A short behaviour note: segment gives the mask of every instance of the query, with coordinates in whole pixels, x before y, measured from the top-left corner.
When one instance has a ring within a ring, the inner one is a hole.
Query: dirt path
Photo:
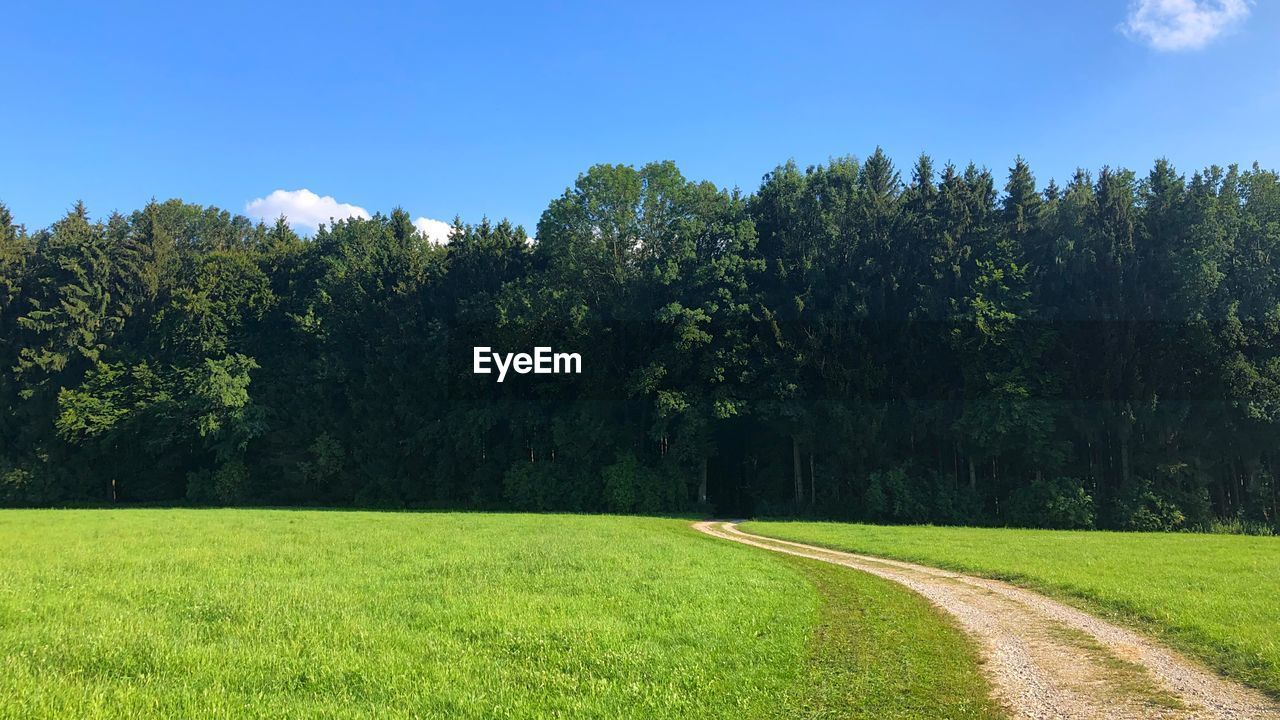
[[[1225,679],[1174,652],[1138,634],[1041,595],[1002,582],[963,575],[914,564],[842,552],[745,533],[729,522],[698,522],[693,528],[709,535],[778,552],[810,558],[861,570],[906,586],[954,617],[963,629],[980,644],[984,668],[997,698],[1018,718],[1234,718],[1247,719],[1280,718],[1280,704],[1265,695]]]

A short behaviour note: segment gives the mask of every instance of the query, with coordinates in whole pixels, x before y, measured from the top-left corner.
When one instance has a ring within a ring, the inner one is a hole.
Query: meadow
[[[1233,678],[1280,696],[1280,537],[1265,537],[1179,533],[1132,533],[913,526],[880,526],[838,523],[755,521],[740,526],[747,532],[838,549],[911,561],[1006,580],[1063,598],[1108,617],[1133,624],[1198,657]]]
[[[693,532],[685,520],[591,516],[259,510],[0,510],[0,700],[2,717],[332,717],[515,718],[556,717],[642,718],[889,717],[997,717],[968,641],[922,599],[877,578],[723,542]]]

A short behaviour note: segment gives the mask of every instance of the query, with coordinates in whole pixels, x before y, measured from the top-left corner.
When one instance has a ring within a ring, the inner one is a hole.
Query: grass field
[[[785,556],[785,560],[804,573],[820,592],[820,623],[811,640],[803,685],[781,717],[820,718],[912,719],[927,718],[999,718],[1005,715],[989,698],[990,689],[973,664],[974,647],[949,623],[939,622],[938,613],[926,600],[888,581],[832,564]]]
[[[1003,579],[1080,601],[1087,607],[1139,625],[1233,677],[1280,696],[1280,537],[958,528],[755,521],[741,525],[748,532],[839,549],[919,562]]]
[[[966,640],[920,599],[879,579],[719,541],[695,533],[681,520],[606,517],[241,510],[0,511],[0,717],[372,717],[526,718],[543,717],[672,718],[995,716]]]

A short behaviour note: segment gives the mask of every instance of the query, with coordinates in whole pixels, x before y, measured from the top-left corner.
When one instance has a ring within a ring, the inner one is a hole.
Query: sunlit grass
[[[818,597],[794,571],[767,556],[693,534],[681,521],[582,517],[235,510],[170,511],[17,511],[0,513],[0,693],[0,707],[7,716],[306,716],[535,717],[727,717],[764,715],[796,684]]]
[[[821,593],[820,623],[813,637],[803,687],[790,711],[779,716],[791,718],[864,718],[868,720],[947,718],[952,720],[1005,717],[1003,711],[990,697],[990,688],[974,662],[976,646],[922,597],[907,591],[890,581],[844,567],[787,556]]]
[[[751,522],[741,526],[749,532],[840,549],[902,559],[1001,578],[1084,602],[1088,606],[1140,625],[1235,677],[1280,696],[1280,537],[930,527],[926,526],[877,526],[835,523]]]
[[[966,641],[923,601],[881,580],[703,536],[682,520],[616,517],[251,510],[0,511],[0,717],[77,717],[765,718],[769,717],[980,716],[991,708]]]

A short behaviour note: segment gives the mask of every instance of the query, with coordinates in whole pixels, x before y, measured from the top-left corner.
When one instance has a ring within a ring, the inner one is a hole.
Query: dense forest
[[[48,229],[27,231],[0,205],[0,505],[187,503],[793,514],[860,520],[1138,529],[1275,528],[1280,504],[1280,181],[1272,170],[1213,167],[1186,177],[1161,160],[1145,175],[1105,168],[1040,188],[1021,159],[1002,182],[983,168],[934,167],[927,156],[903,173],[879,150],[861,162],[848,157],[809,169],[780,165],[752,195],[686,180],[671,163],[592,167],[542,213],[534,240],[509,222],[456,223],[447,245],[431,244],[404,212],[334,222],[304,239],[282,219],[272,225],[174,199],[96,222],[80,203]],[[471,366],[477,344],[508,352],[543,346],[583,356],[581,375],[476,375]]]

